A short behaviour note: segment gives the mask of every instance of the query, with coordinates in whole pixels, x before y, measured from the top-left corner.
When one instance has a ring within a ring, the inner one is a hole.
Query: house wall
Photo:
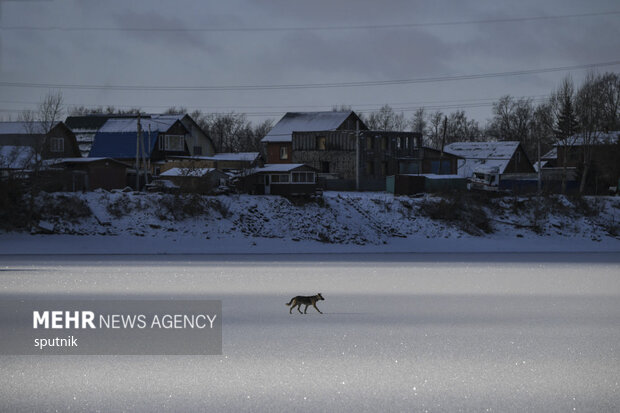
[[[327,173],[335,175],[344,180],[356,180],[356,132],[352,130],[335,131],[297,132],[293,134],[293,153],[292,162],[307,164],[315,168],[321,173]],[[359,135],[359,167],[361,186],[365,186],[370,190],[382,190],[385,186],[385,176],[398,174],[399,160],[405,158],[413,158],[417,156],[417,141],[419,134],[408,132],[361,131]],[[322,150],[323,138],[325,146]]]
[[[187,146],[189,151],[192,156],[213,156],[216,151],[212,141],[197,124],[186,116],[180,120],[188,132],[189,130],[189,135],[186,139]],[[196,147],[200,148],[198,152]]]
[[[60,123],[50,131],[47,135],[37,134],[12,134],[0,136],[0,145],[29,146],[33,148],[36,152],[40,153],[42,159],[64,158],[73,157],[80,157],[81,155],[75,136],[64,124]],[[52,151],[52,138],[59,138],[63,139],[63,151]]]
[[[165,132],[158,134],[156,140],[155,145],[151,155],[151,161],[165,160],[169,156],[190,156],[188,145],[189,134],[187,130],[179,120],[174,125]],[[185,147],[183,151],[173,151],[162,149],[160,149],[160,142],[165,139],[164,135],[185,135]]]
[[[268,142],[267,145],[267,163],[279,164],[288,163],[293,163],[292,158],[293,158],[292,151],[292,143],[288,142]],[[285,147],[288,155],[288,159],[280,159],[280,147]]]
[[[520,144],[516,150],[506,168],[504,173],[527,173],[536,172],[532,164],[529,160],[526,153]]]

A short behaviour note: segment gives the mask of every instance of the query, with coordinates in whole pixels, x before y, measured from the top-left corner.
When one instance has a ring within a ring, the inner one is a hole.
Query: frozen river
[[[549,254],[425,254],[173,256],[0,256],[0,299],[28,296],[55,297],[167,297],[217,299],[223,302],[223,356],[0,356],[0,411],[8,411],[258,411],[515,411],[620,411],[620,253],[555,253]],[[290,315],[285,304],[293,295],[311,295],[321,292],[326,300],[318,303],[322,316],[310,307],[307,315]]]

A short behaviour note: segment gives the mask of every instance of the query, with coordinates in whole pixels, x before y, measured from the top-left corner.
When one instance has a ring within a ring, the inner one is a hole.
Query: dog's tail
[[[296,298],[292,298],[289,303],[286,303],[287,306],[290,306],[293,302],[295,299]]]

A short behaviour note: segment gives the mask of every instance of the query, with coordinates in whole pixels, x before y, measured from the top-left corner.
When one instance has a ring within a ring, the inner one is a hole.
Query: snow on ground
[[[287,199],[275,196],[234,195],[211,197],[175,197],[171,195],[97,191],[84,194],[61,194],[47,195],[46,201],[56,208],[44,208],[43,229],[53,228],[54,235],[32,235],[21,233],[0,233],[0,254],[23,253],[186,253],[371,252],[542,251],[620,251],[620,199],[612,197],[586,198],[587,213],[583,213],[584,205],[562,197],[553,198],[553,202],[543,207],[533,198],[499,198],[478,209],[484,210],[482,218],[474,210],[451,221],[428,217],[438,208],[445,214],[462,207],[441,206],[442,198],[427,196],[419,198],[397,197],[384,193],[326,192],[323,203],[310,202],[302,205],[294,205]],[[80,203],[89,207],[93,215],[83,213]]]
[[[550,254],[314,254],[191,256],[3,256],[1,261],[0,298],[23,295],[89,297],[195,297],[223,300],[223,356],[137,356],[55,357],[0,356],[0,411],[206,411],[229,412],[270,411],[370,411],[477,411],[515,412],[618,411],[620,407],[620,255],[616,253],[554,253]],[[323,293],[326,300],[318,304],[324,315],[308,310],[309,315],[289,315],[285,304],[293,295]]]

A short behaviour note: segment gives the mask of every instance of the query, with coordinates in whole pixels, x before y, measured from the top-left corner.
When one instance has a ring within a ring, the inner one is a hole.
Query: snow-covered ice
[[[0,410],[43,411],[379,411],[546,411],[618,411],[620,407],[620,253],[478,254],[335,254],[183,256],[2,256],[0,263],[0,298],[9,296],[194,297],[223,300],[223,356],[116,356],[0,357]],[[318,304],[324,315],[308,310],[308,315],[289,315],[285,304],[293,295],[319,293],[327,298]]]

